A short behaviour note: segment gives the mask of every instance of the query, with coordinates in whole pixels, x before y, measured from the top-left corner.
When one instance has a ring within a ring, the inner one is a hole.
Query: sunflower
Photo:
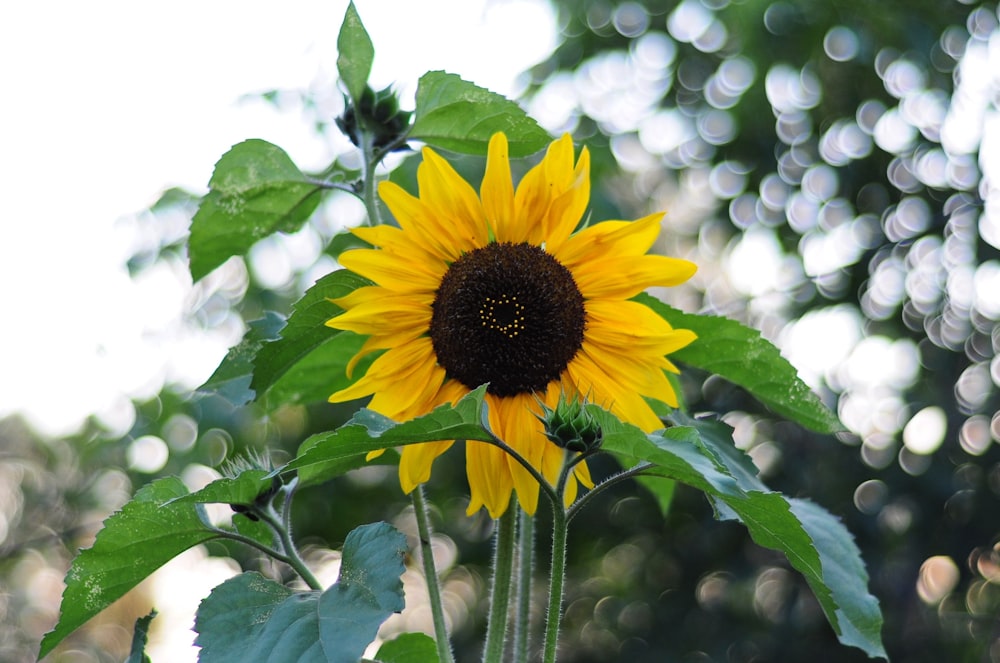
[[[381,182],[378,193],[399,224],[357,228],[352,232],[375,248],[350,250],[339,258],[344,267],[374,282],[334,302],[345,310],[326,324],[369,337],[348,366],[349,373],[366,354],[384,349],[361,378],[329,399],[336,403],[371,395],[370,408],[395,420],[406,420],[458,399],[485,382],[491,429],[553,484],[562,469],[565,451],[544,437],[538,401],[555,408],[560,395],[585,398],[649,432],[663,425],[644,398],[652,397],[677,407],[677,397],[664,371],[679,372],[665,356],[695,340],[693,331],[674,329],[651,309],[630,299],[648,287],[680,285],[695,272],[696,266],[686,260],[647,254],[659,234],[661,213],[633,221],[606,221],[578,229],[590,199],[589,154],[584,147],[574,165],[574,147],[568,134],[552,143],[540,163],[525,174],[515,191],[511,174],[506,136],[499,132],[491,138],[480,195],[439,155],[426,147],[417,173],[419,198],[391,182]],[[469,440],[466,444],[466,468],[471,495],[469,515],[484,505],[494,519],[506,510],[513,489],[524,511],[535,513],[540,485],[515,459],[496,446]],[[453,444],[452,440],[404,446],[399,467],[400,486],[408,493],[430,478],[432,462]],[[567,486],[566,502],[574,500],[578,482],[593,487],[585,462],[577,464]]]

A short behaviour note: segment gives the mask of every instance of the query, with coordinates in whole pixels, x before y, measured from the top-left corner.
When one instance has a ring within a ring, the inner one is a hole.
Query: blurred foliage
[[[999,40],[996,4],[934,0],[909,3],[689,0],[681,2],[557,1],[562,38],[556,52],[527,77],[526,106],[552,133],[570,131],[593,152],[593,218],[634,218],[656,209],[670,210],[661,250],[697,261],[700,274],[670,302],[684,310],[720,313],[752,324],[798,360],[793,344],[816,335],[805,374],[852,431],[836,439],[811,433],[775,418],[734,386],[687,371],[683,385],[690,409],[728,412],[739,443],[753,455],[770,486],[792,496],[805,495],[842,517],[858,541],[886,618],[884,641],[893,661],[1000,661],[1000,418],[998,237],[1000,220],[983,200],[997,191],[983,183],[979,150],[985,111],[996,107],[997,90],[988,65],[964,68]],[[839,646],[806,585],[781,556],[754,545],[739,525],[715,522],[702,496],[680,488],[667,518],[640,488],[619,485],[572,522],[563,661],[862,661],[862,652]],[[134,420],[125,436],[95,421],[71,440],[39,440],[14,419],[0,424],[0,661],[33,661],[41,635],[55,623],[62,575],[77,547],[89,545],[100,522],[154,475],[177,474],[194,488],[214,477],[220,464],[246,450],[270,453],[283,463],[307,436],[343,423],[357,404],[294,406],[264,416],[253,406],[235,408],[220,399],[178,394],[169,386],[155,399],[134,404]],[[333,257],[360,206],[343,194],[330,199],[296,236],[267,238],[242,259],[230,260],[195,288],[189,317],[203,331],[240,327],[271,310],[286,311],[309,285],[334,265]],[[429,490],[442,549],[453,551],[449,579],[459,660],[478,658],[491,524],[484,516],[464,517],[462,454],[439,458]],[[297,534],[320,554],[361,522],[406,522],[408,504],[390,468],[376,466],[302,492],[296,503]],[[151,238],[128,265],[135,275],[157,262],[183,261],[183,224],[194,212],[191,195],[173,189],[140,221]],[[149,612],[149,599],[139,596],[74,635],[67,647],[104,663],[127,656],[133,620]],[[351,149],[332,127],[340,94],[332,89],[313,99],[276,91],[264,96],[278,105],[299,105],[322,139]],[[283,572],[236,547],[212,544],[209,551],[281,580]],[[545,573],[546,514],[539,514],[539,573]],[[411,183],[415,159],[396,169],[393,179]],[[460,168],[481,172],[482,162],[466,158]]]

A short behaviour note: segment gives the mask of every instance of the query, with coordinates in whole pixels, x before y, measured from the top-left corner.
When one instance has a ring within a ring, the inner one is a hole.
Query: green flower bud
[[[224,477],[235,478],[247,471],[262,471],[271,472],[273,468],[270,458],[250,451],[247,455],[237,457],[229,461],[221,470]],[[242,514],[254,521],[258,520],[257,511],[266,508],[282,488],[284,481],[280,475],[275,475],[268,486],[261,491],[255,498],[253,504],[230,504],[231,509],[236,513]]]
[[[339,129],[359,148],[359,129],[373,134],[375,148],[384,147],[404,135],[409,126],[412,112],[399,109],[399,100],[391,86],[376,92],[367,85],[356,107],[347,99],[344,114],[335,120]],[[404,145],[395,149],[405,149]]]
[[[544,432],[545,436],[556,445],[573,452],[583,453],[597,450],[601,445],[603,438],[602,428],[587,409],[585,400],[579,400],[575,397],[568,401],[564,395],[560,395],[559,401],[554,409],[539,401],[543,411],[542,415],[534,415],[545,425]]]

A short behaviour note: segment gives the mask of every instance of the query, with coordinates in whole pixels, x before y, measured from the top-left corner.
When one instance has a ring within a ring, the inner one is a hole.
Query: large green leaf
[[[353,102],[357,104],[364,90],[372,67],[374,56],[374,47],[353,3],[349,2],[337,40],[338,55],[337,60],[337,68],[341,79],[344,83]]]
[[[138,584],[161,566],[182,552],[217,535],[208,528],[201,505],[173,501],[189,492],[177,477],[168,477],[144,486],[122,509],[106,520],[92,547],[81,551],[74,560],[66,576],[59,623],[42,640],[39,658],[45,657],[65,637]]]
[[[403,561],[408,548],[405,536],[385,522],[358,527],[347,536],[344,546],[339,581],[321,595],[319,609],[320,636],[329,663],[355,663],[375,637],[379,627],[392,613],[401,612],[405,606],[401,576],[405,569]]]
[[[315,435],[303,441],[297,457],[280,470],[299,470],[303,484],[318,483],[358,466],[369,452],[415,443],[443,440],[471,440],[490,441],[491,437],[482,424],[485,419],[484,400],[486,385],[472,391],[452,406],[444,405],[421,417],[400,424],[371,410],[363,409],[344,425],[336,430]]]
[[[250,385],[259,397],[267,394],[266,403],[269,409],[288,403],[302,403],[326,399],[346,379],[345,370],[347,363],[360,347],[363,338],[325,326],[326,321],[343,311],[330,300],[342,297],[371,282],[347,270],[337,270],[321,278],[294,304],[292,313],[277,339],[262,345],[253,358],[253,377]]]
[[[490,137],[497,132],[503,131],[508,139],[510,155],[516,157],[531,154],[545,147],[552,138],[518,105],[502,96],[464,80],[457,75],[439,71],[431,71],[422,76],[419,81],[416,95],[415,122],[409,134],[410,138],[441,148],[462,153],[485,155]]]
[[[831,433],[846,430],[838,418],[798,376],[797,372],[774,345],[762,337],[758,331],[724,317],[683,313],[646,294],[641,294],[636,299],[654,310],[676,328],[690,329],[698,335],[697,341],[671,354],[671,358],[718,375],[746,389],[756,398],[780,415],[818,432]]]
[[[857,547],[839,520],[819,507],[803,500],[793,500],[770,490],[760,481],[750,459],[734,446],[730,429],[720,422],[697,420],[678,413],[674,423],[683,423],[649,435],[601,410],[594,408],[595,415],[600,417],[605,434],[603,449],[634,461],[653,463],[647,474],[676,480],[702,490],[713,504],[720,519],[737,519],[745,525],[756,543],[784,553],[792,566],[806,578],[836,634],[843,643],[860,648],[872,657],[886,657],[880,635],[882,619],[877,600],[867,592],[867,575]]]
[[[275,312],[267,312],[263,318],[249,322],[249,327],[240,343],[231,348],[220,364],[208,380],[198,388],[199,392],[218,394],[234,405],[239,407],[254,400],[255,393],[251,386],[256,356],[265,343],[280,339],[279,332],[285,324],[285,318]]]
[[[198,636],[196,644],[202,647],[200,663],[243,663],[250,661],[277,663],[355,663],[375,636],[379,626],[394,612],[401,611],[404,605],[401,577],[404,570],[403,557],[407,550],[406,537],[384,522],[358,527],[348,535],[344,547],[339,581],[325,591],[296,592],[254,573],[243,573],[215,588],[199,607],[195,625]]]
[[[245,254],[255,242],[276,232],[293,232],[299,229],[318,206],[325,186],[305,176],[281,148],[260,139],[251,139],[233,146],[217,163],[209,184],[210,191],[203,199],[192,221],[189,242],[190,272],[196,282],[231,257]]]

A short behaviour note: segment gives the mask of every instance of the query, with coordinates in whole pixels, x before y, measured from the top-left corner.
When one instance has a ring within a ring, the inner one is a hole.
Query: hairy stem
[[[494,538],[494,552],[489,611],[486,638],[482,659],[484,663],[500,663],[503,659],[506,637],[516,536],[515,529],[519,507],[513,497],[507,511],[497,520]]]
[[[623,481],[640,475],[646,470],[653,466],[652,464],[644,462],[634,467],[609,477],[602,482],[598,484],[591,490],[577,500],[567,511],[567,522],[573,519],[585,505],[603,491]]]
[[[297,482],[294,480],[283,490],[287,491],[280,516],[275,510],[273,506],[269,504],[266,508],[258,509],[255,513],[277,533],[284,553],[284,559],[279,560],[288,564],[303,580],[313,590],[323,590],[322,586],[307,565],[300,555],[292,537],[290,520],[291,502]]]
[[[525,663],[528,659],[530,644],[530,622],[531,596],[534,560],[534,519],[524,511],[519,509],[518,544],[517,610],[514,626],[514,662]]]
[[[428,595],[432,613],[438,657],[440,663],[454,663],[454,658],[447,632],[439,583],[435,566],[431,541],[431,534],[427,506],[422,484],[418,484],[411,493],[420,541],[422,562],[428,590]]]
[[[554,663],[556,659],[558,642],[561,620],[561,611],[565,582],[566,560],[566,550],[568,527],[566,512],[561,504],[554,503],[552,519],[553,523],[549,597],[544,641],[543,656],[544,663]]]

